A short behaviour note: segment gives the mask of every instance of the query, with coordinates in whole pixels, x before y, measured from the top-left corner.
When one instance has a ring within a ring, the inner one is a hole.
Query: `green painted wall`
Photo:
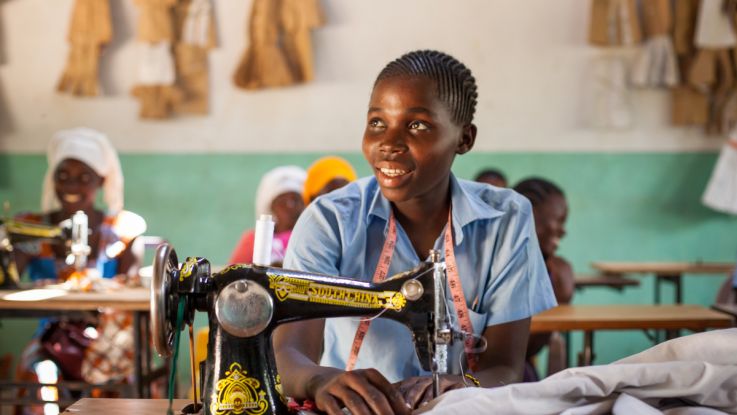
[[[531,175],[545,176],[565,188],[570,207],[568,233],[559,252],[571,261],[577,273],[591,272],[587,264],[596,260],[668,261],[675,260],[733,261],[737,254],[737,219],[705,209],[699,201],[716,157],[713,153],[635,154],[570,153],[566,154],[535,153],[467,154],[456,160],[454,171],[459,177],[470,178],[483,167],[494,166],[506,171],[512,183]],[[121,157],[126,180],[126,207],[147,219],[150,234],[164,236],[172,242],[180,256],[194,255],[207,257],[215,264],[223,264],[242,231],[253,225],[253,196],[261,175],[276,165],[293,164],[307,167],[320,154],[147,155],[127,154]],[[45,168],[45,158],[39,155],[0,155],[0,201],[10,200],[13,212],[38,209],[40,185]],[[650,344],[641,332],[602,332],[596,336],[597,363],[605,363],[642,350]],[[643,278],[641,286],[618,292],[599,287],[576,292],[575,304],[633,303],[649,304],[653,297],[653,278]],[[690,276],[685,279],[684,302],[711,305],[722,277]],[[17,353],[32,333],[33,325],[19,320],[3,320],[0,354],[9,351]],[[360,175],[370,174],[360,154],[341,154],[355,164]],[[574,351],[580,347],[580,336],[573,336]],[[180,367],[186,370],[186,359],[180,359]],[[671,291],[665,290],[665,298],[672,298]],[[199,323],[204,324],[204,316],[200,316]]]

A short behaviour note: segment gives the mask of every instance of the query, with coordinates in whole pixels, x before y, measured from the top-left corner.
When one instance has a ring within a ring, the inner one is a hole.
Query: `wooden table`
[[[96,399],[86,398],[78,401],[61,413],[63,415],[97,415],[101,414],[108,415],[165,415],[168,408],[168,399]],[[179,414],[182,408],[192,402],[191,400],[181,399],[175,399],[172,407],[175,414]]]
[[[732,304],[718,303],[713,305],[712,304],[712,308],[716,310],[730,315],[734,318],[737,319],[737,304]]]
[[[712,328],[726,328],[732,326],[733,320],[731,316],[697,305],[562,305],[546,311],[532,317],[530,331],[534,333],[558,331],[565,332],[579,330],[584,331],[584,346],[582,358],[579,364],[590,365],[593,359],[593,335],[596,330],[675,330],[686,329],[694,331],[701,331]]]
[[[102,308],[111,308],[124,311],[148,312],[150,308],[150,290],[142,288],[127,288],[106,292],[72,292],[61,289],[51,288],[41,288],[39,289],[17,290],[10,291],[0,290],[0,314],[5,310],[19,310],[30,311],[34,310],[77,311],[93,311]]]
[[[149,327],[150,293],[149,289],[141,288],[127,288],[106,292],[70,292],[62,289],[52,288],[42,288],[38,289],[18,290],[11,291],[0,290],[0,318],[21,318],[25,317],[36,318],[65,316],[70,317],[77,316],[81,313],[98,310],[102,308],[111,308],[117,310],[134,312],[134,358],[135,362],[133,383],[136,397],[150,397],[149,385],[152,380],[166,374],[167,366],[152,370],[151,364],[150,331]]]
[[[576,276],[574,280],[575,289],[581,289],[591,287],[604,287],[616,289],[620,291],[629,286],[639,286],[639,281],[627,278],[616,276],[603,275],[601,276],[585,276]]]
[[[661,304],[661,283],[666,282],[672,283],[675,287],[675,300],[676,304],[682,304],[682,275],[687,274],[716,275],[729,275],[735,268],[735,263],[687,262],[593,262],[592,267],[597,270],[608,276],[621,277],[627,274],[641,275],[650,274],[654,274],[656,278],[654,297],[655,304]]]

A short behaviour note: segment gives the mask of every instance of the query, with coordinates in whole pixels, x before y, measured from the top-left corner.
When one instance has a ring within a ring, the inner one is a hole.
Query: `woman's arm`
[[[554,256],[546,261],[546,267],[547,267],[558,304],[569,304],[571,301],[575,291],[575,279],[572,267],[563,257]]]
[[[320,368],[317,363],[319,359],[322,347],[322,334],[324,330],[324,319],[317,319],[286,324],[277,327],[273,335],[273,344],[279,373],[285,374],[282,379],[282,385],[287,395],[298,399],[314,397],[314,388],[309,384],[319,373],[335,373],[340,371],[332,368]]]
[[[346,372],[336,368],[319,366],[318,362],[322,347],[324,320],[309,320],[280,326],[274,331],[273,342],[278,369],[281,374],[282,384],[286,395],[299,399],[313,399],[319,409],[333,415],[343,415],[342,408],[346,407],[352,414],[361,415],[392,413],[400,414],[409,413],[409,409],[399,393],[378,371],[371,369]]]
[[[475,374],[483,387],[491,387],[500,386],[521,381],[523,376],[525,356],[529,334],[530,318],[519,320],[487,327],[484,333],[488,348],[479,356],[479,369]]]
[[[530,317],[520,320],[487,327],[483,335],[487,344],[486,350],[479,355],[478,370],[472,374],[480,383],[480,387],[494,387],[522,381],[527,340],[529,333]],[[395,384],[408,404],[417,409],[434,398],[432,384],[432,378],[428,376],[408,378]],[[441,394],[451,390],[471,386],[473,382],[458,375],[448,375],[441,378],[440,389]]]
[[[141,265],[141,259],[136,256],[133,251],[132,248],[135,238],[126,244],[125,248],[118,257],[118,265],[117,274],[125,276],[126,280],[132,276],[136,275]]]

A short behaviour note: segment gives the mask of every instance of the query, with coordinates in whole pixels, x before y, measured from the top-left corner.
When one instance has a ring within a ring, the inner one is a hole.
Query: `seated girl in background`
[[[271,257],[273,265],[280,265],[283,260],[292,230],[305,205],[303,201],[302,192],[306,177],[306,173],[302,168],[295,166],[281,166],[273,169],[265,174],[262,178],[257,189],[255,206],[257,219],[264,214],[272,215],[275,225]],[[244,232],[232,253],[228,263],[251,263],[253,259],[253,253],[255,233],[255,228]]]
[[[43,184],[42,213],[19,215],[20,220],[53,225],[70,218],[76,211],[83,211],[88,217],[90,254],[87,260],[87,275],[106,278],[119,277],[124,279],[137,273],[139,262],[130,249],[135,234],[145,231],[145,222],[139,223],[138,229],[122,235],[119,218],[134,216],[123,214],[123,177],[117,153],[105,135],[91,129],[79,128],[57,132],[52,138],[47,151],[48,167]],[[122,380],[132,373],[132,341],[131,316],[127,313],[104,312],[99,317],[98,334],[88,337],[82,335],[88,327],[88,322],[44,320],[33,341],[24,350],[18,369],[18,377],[25,381],[53,383],[60,379],[98,383],[114,380]],[[65,262],[67,247],[63,244],[42,242],[17,244],[15,253],[18,270],[21,274],[26,270],[33,281],[63,282],[75,269]],[[99,189],[103,189],[103,200],[107,206],[106,211],[95,205]],[[56,390],[43,387],[44,398],[56,399]],[[73,353],[66,345],[80,346],[79,352]],[[106,342],[114,336],[116,341]],[[94,323],[98,316],[91,316]]]
[[[340,188],[357,179],[357,176],[352,166],[345,159],[335,156],[326,156],[315,161],[308,169],[304,187],[303,196],[305,206],[319,196]]]
[[[575,280],[571,265],[563,258],[555,255],[560,241],[566,234],[565,228],[568,212],[568,206],[563,192],[556,184],[541,178],[529,178],[518,183],[513,189],[527,198],[532,203],[537,238],[552,284],[558,304],[570,304],[575,288]],[[567,357],[562,355],[565,348],[560,345],[562,339],[558,334],[555,338],[555,344],[551,343],[551,334],[536,334],[531,336],[528,344],[525,377],[525,381],[535,381],[540,379],[532,361],[535,355],[546,345],[551,344],[550,363],[549,375],[564,368],[559,362],[567,362]]]
[[[522,377],[531,316],[556,304],[534,231],[529,201],[512,191],[455,178],[450,169],[456,156],[471,151],[477,134],[473,119],[477,96],[475,79],[468,68],[454,58],[438,51],[415,51],[387,64],[373,85],[361,148],[374,174],[323,196],[310,203],[296,225],[284,264],[285,268],[332,275],[349,276],[368,282],[411,269],[427,258],[430,249],[439,250],[449,264],[448,279],[459,289],[457,295],[447,295],[451,313],[460,317],[459,328],[489,344],[481,353],[459,341],[449,352],[450,374],[442,378],[441,391],[474,384],[461,374],[472,370],[479,384],[488,387],[519,381]],[[274,335],[275,355],[286,395],[315,401],[317,408],[330,414],[342,414],[345,406],[352,414],[406,414],[432,397],[432,377],[421,369],[409,331],[401,324],[381,317],[372,321],[364,336],[358,331],[359,318],[333,318],[298,322],[277,328]]]

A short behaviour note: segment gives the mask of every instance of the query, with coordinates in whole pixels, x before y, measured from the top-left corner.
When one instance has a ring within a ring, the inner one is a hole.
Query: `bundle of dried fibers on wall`
[[[174,51],[177,76],[177,85],[182,93],[182,100],[174,105],[177,112],[196,114],[207,114],[209,105],[209,82],[208,51],[216,46],[216,30],[210,0],[180,0],[175,9],[175,32],[178,36]]]
[[[643,47],[639,52],[632,69],[632,81],[634,85],[642,87],[673,87],[679,83],[679,74],[676,56],[671,36],[671,32],[673,25],[673,20],[670,0],[649,0],[642,3],[643,20],[646,39]]]
[[[589,30],[589,42],[594,45],[599,46],[627,46],[639,44],[642,37],[636,0],[592,0],[591,7],[591,14]]]
[[[637,86],[648,87],[668,87],[671,91],[672,101],[671,112],[673,125],[703,125],[707,133],[724,134],[737,124],[737,32],[735,28],[737,20],[737,0],[649,0],[645,1],[627,0],[592,0],[589,43],[599,46],[637,46],[644,35],[645,39],[632,68],[631,83]]]
[[[139,114],[140,118],[161,119],[170,117],[175,106],[182,98],[182,94],[175,84],[176,79],[174,63],[171,50],[174,39],[174,31],[171,10],[176,4],[177,0],[135,0],[135,4],[139,7],[139,19],[137,39],[139,43],[138,83],[131,91],[132,95],[140,100],[141,106]]]
[[[57,91],[66,92],[79,96],[96,96],[99,92],[98,81],[97,79],[101,49],[105,44],[109,43],[112,37],[112,25],[108,0],[76,0],[73,9],[68,38],[70,47],[67,64],[57,86]]]
[[[734,29],[734,18],[737,16],[734,9],[725,8],[726,3],[722,0],[702,0],[699,5],[698,16],[696,20],[693,41],[693,52],[685,57],[685,66],[687,66],[687,85],[694,93],[698,93],[705,97],[706,105],[700,110],[708,114],[705,124],[708,133],[725,134],[731,129],[729,119],[737,115],[728,108],[735,106],[728,103],[735,90],[735,67],[732,54],[737,43],[737,36]]]
[[[239,87],[246,89],[256,89],[283,86],[311,80],[313,76],[312,48],[309,31],[323,23],[322,16],[317,0],[254,0],[251,12],[249,30],[250,43],[243,56],[234,75],[234,83]]]
[[[323,16],[317,0],[281,0],[280,19],[282,31],[282,41],[285,52],[296,79],[300,82],[310,81],[314,78],[313,63],[313,55],[311,37],[311,31],[324,24]]]

